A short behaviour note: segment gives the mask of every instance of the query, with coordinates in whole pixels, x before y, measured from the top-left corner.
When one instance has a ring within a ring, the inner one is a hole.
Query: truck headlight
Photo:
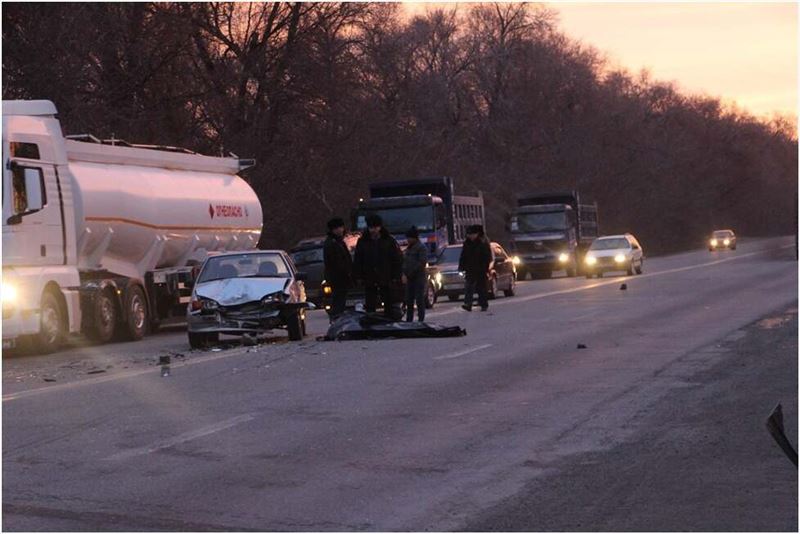
[[[1,293],[2,303],[4,307],[8,305],[13,305],[16,303],[18,295],[16,287],[10,283],[6,282],[2,282],[2,291]]]
[[[728,239],[724,239],[723,244],[726,246],[730,245],[730,240]]]
[[[332,293],[332,287],[329,285],[323,285],[323,294],[326,295],[331,295]]]
[[[718,243],[717,239],[712,239],[710,240],[710,244],[712,247],[716,247],[718,244]]]
[[[566,263],[569,259],[569,254],[565,253],[561,253],[558,258],[560,263]]]
[[[597,260],[594,256],[588,255],[585,260],[587,265],[595,265],[597,262]]]
[[[614,259],[616,263],[623,263],[627,260],[626,259],[625,255],[621,254],[616,254],[618,255],[615,255]]]

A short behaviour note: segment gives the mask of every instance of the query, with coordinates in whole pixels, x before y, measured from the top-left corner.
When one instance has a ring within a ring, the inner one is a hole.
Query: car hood
[[[597,258],[608,257],[613,257],[619,254],[625,255],[626,257],[631,254],[631,250],[621,249],[609,249],[605,250],[589,250],[586,255],[591,255]]]
[[[267,295],[284,290],[290,279],[284,278],[232,278],[211,281],[196,285],[195,295],[214,300],[221,305],[227,306],[236,305],[259,300]]]
[[[454,272],[458,271],[458,263],[454,262],[447,262],[449,263],[436,264],[435,266],[439,271],[443,273],[448,272]]]

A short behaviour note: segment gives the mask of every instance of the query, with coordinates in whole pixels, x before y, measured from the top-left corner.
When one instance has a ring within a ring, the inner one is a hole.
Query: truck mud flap
[[[323,339],[327,341],[342,340],[382,339],[391,338],[423,338],[456,337],[467,335],[465,330],[457,326],[448,327],[424,322],[403,322],[395,321],[382,315],[362,312],[348,311],[334,321],[330,326],[326,335]]]

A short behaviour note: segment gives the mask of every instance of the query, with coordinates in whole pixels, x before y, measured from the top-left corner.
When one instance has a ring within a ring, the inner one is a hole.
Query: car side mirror
[[[295,273],[295,279],[298,281],[303,281],[307,280],[308,276],[309,275],[305,272],[299,271]]]

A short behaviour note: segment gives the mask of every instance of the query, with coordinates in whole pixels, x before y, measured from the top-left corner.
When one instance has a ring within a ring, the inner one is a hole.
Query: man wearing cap
[[[388,317],[392,317],[392,305],[395,301],[392,292],[393,286],[398,286],[401,282],[403,257],[399,247],[395,240],[383,226],[382,220],[379,215],[371,214],[366,217],[367,230],[363,232],[356,245],[353,268],[355,278],[363,281],[365,290],[365,308],[367,312],[376,312],[379,295],[384,305],[384,314]]]
[[[419,233],[416,227],[412,226],[406,233],[408,244],[403,257],[403,281],[405,288],[406,320],[409,322],[413,321],[415,301],[416,303],[419,322],[424,322],[425,312],[425,291],[427,280],[426,272],[428,252],[426,246],[419,241]]]
[[[485,237],[482,225],[473,225],[467,228],[467,238],[464,242],[459,261],[459,271],[465,272],[465,300],[462,308],[467,311],[472,311],[473,293],[478,292],[478,303],[482,311],[486,311],[488,307],[488,291],[487,284],[491,259],[491,250],[489,242]]]
[[[327,221],[328,233],[323,248],[324,272],[325,280],[330,284],[332,291],[332,301],[330,313],[330,318],[334,319],[343,313],[346,307],[347,293],[352,283],[353,273],[352,258],[344,241],[345,225],[343,219],[337,217]]]

